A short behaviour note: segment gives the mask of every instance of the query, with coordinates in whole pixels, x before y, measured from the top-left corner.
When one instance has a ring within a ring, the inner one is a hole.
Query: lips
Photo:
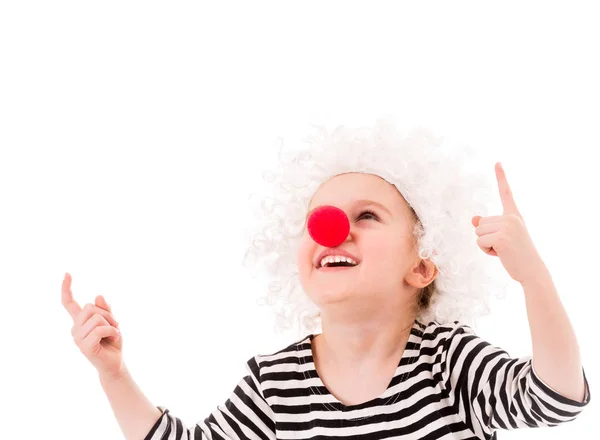
[[[330,267],[324,266],[326,267],[321,267],[316,270],[327,272],[332,271],[337,271],[345,269],[351,269],[358,266],[336,266]]]
[[[317,269],[321,268],[321,260],[327,256],[334,255],[342,256],[350,258],[358,264],[360,264],[360,259],[356,257],[352,254],[344,250],[340,249],[326,249],[320,253],[317,258],[313,261],[314,265]]]

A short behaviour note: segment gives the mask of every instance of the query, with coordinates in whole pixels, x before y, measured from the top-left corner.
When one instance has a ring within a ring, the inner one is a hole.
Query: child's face
[[[315,194],[309,206],[309,211],[323,205],[332,205],[344,210],[350,222],[350,232],[346,240],[337,247],[358,258],[359,266],[341,270],[325,272],[316,268],[318,255],[327,248],[312,240],[305,225],[298,255],[298,262],[300,281],[305,292],[322,310],[329,304],[350,300],[367,313],[370,308],[402,306],[410,302],[407,294],[410,290],[405,278],[419,260],[411,232],[414,225],[408,205],[396,187],[376,175],[358,173],[349,173],[336,176],[323,183]],[[365,209],[370,209],[376,214],[376,218],[369,214],[360,214]],[[360,200],[371,200],[383,206],[370,205]]]

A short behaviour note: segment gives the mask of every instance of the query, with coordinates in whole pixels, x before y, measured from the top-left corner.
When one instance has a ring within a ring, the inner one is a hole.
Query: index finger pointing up
[[[515,214],[521,217],[515,201],[507,179],[506,174],[500,162],[497,162],[495,166],[496,175],[502,204],[504,209],[504,214]]]
[[[71,288],[71,276],[67,273],[64,278],[62,284],[62,303],[65,308],[74,321],[76,317],[82,310],[78,303],[73,299]]]

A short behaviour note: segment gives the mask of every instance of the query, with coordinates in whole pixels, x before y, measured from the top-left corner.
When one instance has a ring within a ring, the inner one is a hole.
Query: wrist
[[[545,287],[549,284],[554,284],[550,273],[546,265],[542,262],[535,266],[531,271],[532,277],[527,280],[522,282],[521,285],[524,287]]]
[[[129,373],[124,363],[122,363],[120,367],[117,371],[111,372],[106,372],[98,373],[99,378],[102,383],[118,382],[123,380],[127,377]]]

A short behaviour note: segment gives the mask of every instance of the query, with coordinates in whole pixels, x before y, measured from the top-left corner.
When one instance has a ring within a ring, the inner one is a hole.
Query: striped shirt
[[[527,427],[549,427],[574,420],[590,400],[589,386],[584,371],[585,395],[582,403],[563,396],[544,383],[533,369],[531,356],[511,358],[506,351],[493,346],[476,335],[470,327],[458,323],[444,324],[433,321],[426,325],[415,321],[402,357],[387,390],[379,397],[361,404],[344,405],[329,392],[316,371],[311,346],[313,334],[273,354],[256,356],[248,360],[246,366],[248,374],[240,381],[227,401],[206,418],[189,428],[166,408],[158,405],[162,413],[144,440],[243,439],[325,439],[330,437],[360,439],[496,439],[496,430]]]

